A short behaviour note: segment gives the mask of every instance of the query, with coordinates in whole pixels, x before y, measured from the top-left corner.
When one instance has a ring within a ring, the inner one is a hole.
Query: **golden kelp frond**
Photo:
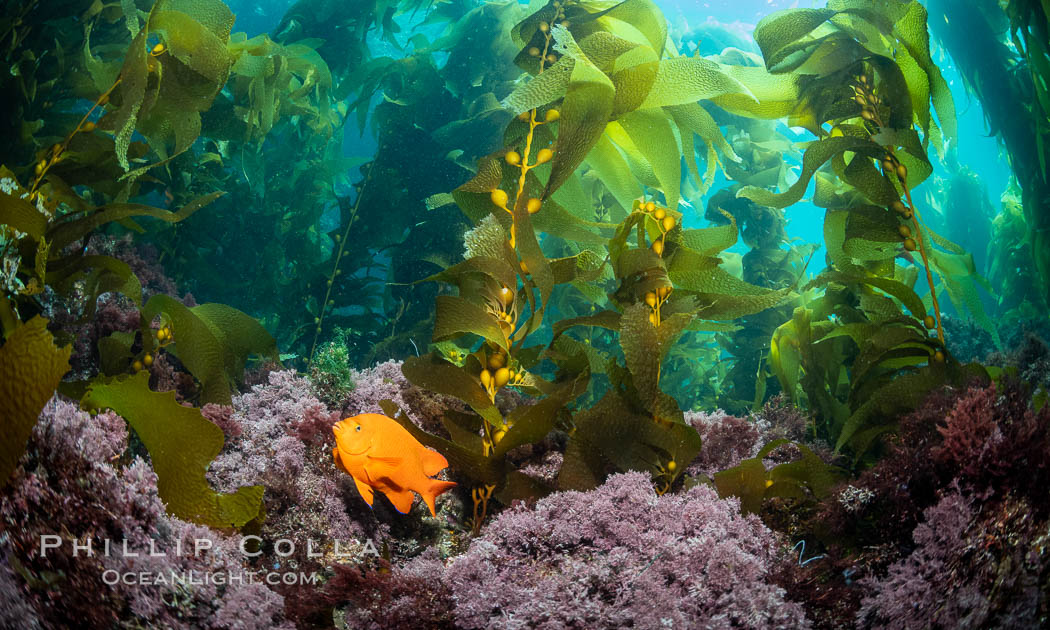
[[[338,122],[338,115],[331,107],[332,77],[327,65],[314,48],[301,44],[281,45],[262,35],[249,39],[242,33],[236,33],[231,39],[229,51],[233,58],[231,90],[237,118],[245,124],[243,140],[260,141],[282,116],[301,115],[313,131],[322,135],[330,135]]]
[[[747,87],[716,62],[698,58],[675,57],[663,58],[666,33],[662,16],[649,1],[632,1],[615,4],[585,3],[564,9],[566,18],[561,24],[551,22],[546,8],[519,23],[515,31],[526,45],[519,57],[519,63],[530,56],[546,58],[550,65],[503,100],[503,104],[515,114],[564,99],[562,127],[545,195],[553,193],[585,158],[612,190],[625,209],[638,194],[616,182],[623,182],[624,167],[642,176],[643,183],[663,190],[669,206],[677,208],[681,175],[680,158],[683,148],[687,149],[692,174],[701,182],[701,177],[693,159],[693,134],[698,132],[708,148],[708,172],[702,179],[710,182],[717,159],[714,146],[727,146],[713,122],[689,109],[674,111],[666,108],[695,108],[698,100],[735,95],[747,102],[757,102]]]
[[[798,77],[807,76],[828,77],[865,58],[880,56],[895,60],[904,77],[915,120],[922,132],[924,147],[936,134],[951,144],[957,135],[954,104],[947,84],[931,57],[926,10],[920,3],[901,0],[890,0],[873,4],[865,0],[831,0],[826,9],[790,9],[767,16],[757,26],[753,37],[761,49],[768,72]],[[930,116],[931,103],[940,123],[940,130]],[[894,128],[911,127],[910,118]],[[934,146],[940,152],[944,147]]]
[[[158,163],[138,168],[125,176],[133,179],[149,169],[166,162],[188,149],[201,133],[201,112],[207,110],[226,82],[233,60],[226,48],[234,16],[221,0],[157,0],[146,21],[146,25],[129,45],[112,100],[120,104],[118,109],[99,123],[101,127],[115,130],[117,159],[125,170],[131,170],[127,155],[131,137],[136,130],[142,133],[162,160]],[[174,138],[174,150],[169,153],[169,142]]]
[[[197,408],[180,406],[172,391],[161,393],[149,391],[147,371],[136,374],[93,384],[81,402],[83,406],[93,411],[111,409],[126,420],[150,454],[151,465],[157,475],[158,492],[168,511],[178,518],[219,528],[238,528],[257,517],[262,507],[263,486],[242,486],[232,493],[216,493],[204,477],[208,467],[221,450],[224,442],[222,430],[203,416]]]
[[[52,396],[56,387],[69,368],[69,357],[73,347],[56,348],[51,333],[46,330],[47,320],[37,316],[27,323],[19,325],[6,336],[5,342],[0,348],[0,438],[0,488],[6,486],[25,449],[33,428],[44,406]]]

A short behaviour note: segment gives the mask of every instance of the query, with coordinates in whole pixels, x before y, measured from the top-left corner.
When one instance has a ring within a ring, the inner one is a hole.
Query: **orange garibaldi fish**
[[[432,515],[436,516],[435,497],[456,485],[456,483],[428,478],[449,465],[446,458],[437,452],[427,449],[396,421],[384,415],[369,413],[346,418],[333,426],[336,442],[333,454],[336,465],[352,477],[363,499],[372,507],[376,489],[385,494],[399,512],[408,514],[415,499],[413,492],[419,493],[426,503]]]

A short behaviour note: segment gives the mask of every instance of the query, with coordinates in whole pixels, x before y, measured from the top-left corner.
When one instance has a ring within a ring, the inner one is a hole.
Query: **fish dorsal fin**
[[[438,452],[424,448],[422,452],[421,460],[424,474],[428,476],[434,476],[443,469],[449,466],[446,458]]]

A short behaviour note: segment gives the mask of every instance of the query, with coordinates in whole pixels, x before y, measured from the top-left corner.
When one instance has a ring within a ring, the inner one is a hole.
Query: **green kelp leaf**
[[[556,25],[551,31],[557,43],[556,49],[564,55],[575,60],[568,88],[562,106],[558,132],[550,174],[543,197],[548,197],[574,172],[601,136],[612,111],[615,89],[611,80],[587,59],[567,29]]]
[[[926,79],[933,106],[941,123],[944,138],[953,143],[957,137],[957,127],[955,106],[950,90],[939,69],[931,58],[928,26],[928,15],[924,6],[917,2],[907,4],[906,12],[894,23],[894,33],[907,50],[913,60],[926,75]],[[929,104],[923,101],[921,108],[925,110],[925,115],[920,115],[920,121],[925,120],[924,133],[929,134]]]
[[[263,486],[245,486],[230,494],[216,493],[207,482],[205,474],[212,461],[221,451],[224,441],[222,430],[203,416],[197,408],[183,406],[177,402],[173,391],[161,393],[150,391],[148,386],[149,374],[144,371],[132,375],[92,384],[80,404],[92,411],[111,409],[126,420],[149,452],[151,464],[158,477],[158,493],[170,514],[182,519],[218,528],[240,527],[257,516],[261,507]]]
[[[873,157],[883,156],[886,152],[881,146],[869,140],[843,136],[838,137],[830,137],[811,143],[807,148],[803,156],[803,168],[798,180],[785,192],[778,194],[752,186],[745,186],[737,192],[737,197],[748,198],[760,205],[781,209],[796,203],[801,200],[811,179],[818,169],[835,156],[847,151]]]
[[[799,460],[779,464],[769,471],[769,477],[775,484],[769,488],[769,494],[775,496],[776,484],[787,481],[797,485],[806,487],[814,498],[819,499],[823,498],[848,476],[845,470],[835,466],[828,465],[807,446],[794,441],[794,446],[801,452],[802,456]]]
[[[464,334],[474,334],[480,336],[505,349],[509,348],[509,342],[506,334],[493,317],[484,307],[457,296],[441,295],[436,297],[433,341],[442,341],[454,338]]]
[[[737,163],[742,159],[737,155],[722,133],[718,124],[707,110],[697,103],[687,104],[664,108],[673,118],[683,133],[688,130],[697,135],[707,144],[716,148],[725,157]]]
[[[723,71],[722,66],[716,62],[698,57],[675,57],[660,60],[658,73],[646,98],[638,109],[651,109],[660,107],[693,104],[700,100],[709,100],[719,96],[736,95],[744,99],[750,99],[757,105],[759,101],[744,83]]]
[[[977,364],[962,366],[950,358],[944,363],[933,362],[915,372],[901,375],[868,396],[865,400],[849,417],[840,431],[835,449],[839,453],[845,445],[850,445],[855,460],[861,458],[877,436],[896,427],[896,419],[901,412],[915,408],[932,391],[946,384],[959,385],[977,380],[988,382],[987,372]]]
[[[48,220],[35,206],[21,197],[24,195],[28,196],[28,192],[16,185],[9,194],[0,189],[0,224],[4,224],[18,231],[25,233],[33,239],[38,240],[43,236],[47,228]],[[17,182],[14,176],[6,167],[0,167],[0,178]]]
[[[554,287],[554,277],[548,260],[541,249],[536,232],[532,223],[532,215],[527,211],[525,202],[520,199],[514,208],[514,220],[517,226],[516,248],[528,270],[528,275],[540,291],[540,304],[530,318],[530,326],[538,327],[544,310],[549,300]],[[530,291],[527,295],[531,299],[532,295]]]
[[[609,391],[596,405],[577,414],[574,420],[576,429],[568,443],[558,481],[558,490],[587,490],[599,486],[608,474],[632,470],[643,471],[656,474],[660,465],[671,459],[681,463],[692,461],[700,449],[700,436],[691,426],[677,422],[655,421],[651,416],[634,409],[630,403],[614,391]]]
[[[279,354],[275,340],[258,320],[232,307],[219,303],[207,303],[190,308],[191,312],[207,325],[223,348],[226,361],[226,373],[233,383],[242,383],[244,369],[249,356],[254,355],[279,361]]]
[[[135,333],[114,332],[109,335],[98,340],[99,361],[101,373],[110,376],[125,374],[130,370],[133,357],[132,350],[136,337]],[[81,396],[86,392],[86,387]]]
[[[571,402],[585,391],[590,375],[585,371],[569,382],[561,386],[552,393],[535,404],[518,406],[506,417],[506,422],[509,427],[503,437],[495,446],[491,457],[499,458],[518,446],[540,442],[554,427],[559,414]]]
[[[567,56],[563,56],[555,63],[541,73],[525,83],[519,86],[509,95],[501,101],[502,106],[517,115],[529,110],[542,107],[565,96],[569,88],[575,65],[574,58]]]
[[[479,275],[491,277],[503,287],[514,287],[517,283],[517,275],[505,259],[486,256],[475,256],[417,282],[445,282],[456,286],[463,290],[464,285],[469,278]],[[501,247],[505,241],[505,237],[500,242]]]
[[[869,398],[865,389],[870,377],[876,379],[894,371],[899,367],[909,368],[920,363],[927,363],[936,348],[935,342],[931,341],[924,328],[917,321],[904,319],[899,315],[879,323],[883,324],[874,333],[860,344],[860,352],[851,367],[851,392],[849,402],[855,408],[859,401]]]
[[[495,496],[498,501],[504,505],[511,505],[515,500],[528,501],[534,501],[552,493],[554,489],[532,476],[513,470],[506,475],[504,486]]]
[[[451,468],[478,485],[502,485],[506,475],[505,461],[494,458],[487,458],[460,445],[422,430],[391,400],[383,400],[378,403],[385,414],[397,422],[422,444],[439,452],[447,459]]]
[[[114,131],[115,148],[118,161],[125,171],[131,170],[128,155],[131,139],[144,104],[149,79],[147,41],[148,32],[144,29],[134,38],[127,51],[120,74],[120,107],[115,113],[111,124]]]
[[[33,428],[45,404],[50,400],[63,376],[69,369],[70,345],[60,349],[54,346],[54,338],[46,328],[47,320],[36,315],[27,323],[18,325],[0,348],[0,489],[6,486],[24,451]]]
[[[422,389],[452,396],[464,402],[491,424],[497,426],[503,426],[503,417],[489,398],[476,377],[472,376],[463,368],[453,365],[434,353],[430,353],[419,357],[408,357],[402,366],[402,372],[409,381]]]
[[[172,223],[176,223],[188,217],[201,208],[225,194],[220,191],[199,197],[184,206],[177,213],[154,207],[138,204],[113,203],[96,208],[94,213],[80,218],[56,223],[47,232],[53,251],[60,251],[70,244],[82,238],[104,224],[139,216],[148,216]]]
[[[483,440],[481,434],[483,423],[482,418],[476,414],[459,412],[454,410],[445,410],[442,420],[442,424],[448,432],[453,442],[472,452],[483,452]]]
[[[578,282],[589,282],[597,280],[602,273],[604,260],[591,250],[583,250],[579,255],[549,260],[553,280],[555,285]]]
[[[619,340],[624,353],[626,364],[642,402],[651,410],[659,393],[660,366],[672,346],[693,318],[691,314],[678,313],[663,319],[658,327],[653,326],[649,319],[650,310],[647,305],[639,303],[626,307],[621,319]]]
[[[713,256],[735,245],[738,239],[738,230],[734,219],[730,216],[731,222],[727,225],[707,228],[683,230],[676,236],[672,234],[671,240],[679,242],[685,247],[704,257]]]
[[[986,282],[977,272],[972,254],[955,254],[927,248],[930,263],[940,276],[952,302],[958,312],[966,312],[992,337],[997,349],[1002,349],[1002,343],[996,325],[986,313],[977,291],[976,282],[980,282],[992,293]]]
[[[632,53],[623,55],[617,61],[617,66],[621,66],[621,61],[625,58],[632,60],[629,66],[614,73],[611,77],[615,90],[614,102],[610,119],[617,119],[625,114],[639,109],[649,95],[652,87],[656,80],[660,68],[660,64],[651,49],[646,46],[641,46],[634,49]]]
[[[561,335],[552,342],[544,353],[543,357],[550,360],[560,369],[572,373],[589,369],[592,374],[606,374],[610,359],[609,354],[595,347],[589,343],[585,343],[567,335]],[[581,367],[581,362],[586,367]]]
[[[771,74],[764,67],[728,66],[723,64],[722,69],[724,73],[740,82],[748,88],[750,95],[740,94],[729,94],[711,97],[712,102],[730,113],[759,119],[777,119],[789,116],[797,109],[801,97],[800,86],[802,76],[795,74]]]
[[[155,317],[162,314],[171,321],[175,343],[167,349],[176,355],[189,372],[200,382],[202,391],[202,404],[213,403],[229,405],[232,401],[230,387],[231,377],[226,370],[226,357],[231,350],[225,346],[208,325],[178,300],[163,294],[156,294],[149,299],[142,310],[142,336],[148,346],[143,351],[151,352],[153,339],[150,324]]]
[[[614,75],[640,64],[658,60],[656,54],[650,46],[616,36],[610,32],[599,30],[583,37],[579,42],[580,49],[584,52],[594,65],[609,75]],[[630,52],[631,56],[624,56]]]
[[[553,235],[568,241],[575,242],[582,246],[595,246],[604,245],[608,238],[596,233],[596,228],[612,229],[614,225],[585,221],[572,214],[559,204],[551,199],[543,201],[543,206],[540,212],[532,216],[532,220],[536,228],[547,234]]]
[[[703,319],[718,320],[729,320],[755,313],[777,306],[790,299],[795,290],[793,286],[778,290],[767,289],[750,284],[729,273],[719,266],[720,259],[702,256],[687,248],[678,248],[668,263],[668,275],[677,290],[695,292],[700,303],[697,315]]]
[[[913,289],[896,280],[865,273],[859,269],[855,271],[844,272],[830,271],[822,273],[819,277],[820,286],[826,286],[826,282],[837,282],[847,285],[854,283],[866,284],[876,288],[899,300],[911,313],[915,317],[920,319],[925,317],[927,311],[922,301]],[[814,279],[809,286],[818,286],[818,279]]]
[[[188,14],[178,10],[155,10],[149,21],[150,31],[161,35],[171,55],[212,83],[220,86],[225,85],[233,60],[227,50],[226,44],[229,34],[228,28],[223,39]],[[213,10],[223,4],[219,2],[208,2]],[[177,3],[160,1],[157,6],[172,5]],[[233,14],[227,10],[230,25],[233,23]]]
[[[586,157],[586,161],[589,167],[597,173],[602,183],[625,210],[630,210],[634,199],[640,197],[642,192],[637,179],[633,174],[629,165],[614,143],[603,134],[599,138]]]
[[[794,404],[798,397],[797,392],[801,362],[796,320],[792,319],[779,326],[774,332],[771,338],[769,358],[769,363],[781,384],[782,389]],[[809,311],[803,309],[804,315],[808,323]],[[796,309],[796,318],[800,312]]]
[[[741,512],[745,514],[754,514],[760,512],[767,488],[768,474],[762,462],[761,456],[744,460],[736,466],[714,474],[714,485],[720,497],[724,498],[732,496],[739,498]],[[772,444],[781,445],[788,440],[775,440]]]
[[[756,25],[753,36],[762,53],[767,69],[771,69],[782,61],[785,55],[781,54],[782,50],[790,47],[800,39],[809,34],[838,12],[830,9],[818,9],[796,8],[776,12],[765,17]]]
[[[872,203],[885,207],[900,199],[901,195],[887,177],[875,166],[873,161],[866,156],[854,156],[847,166],[841,153],[833,158],[833,165],[837,174],[848,184],[854,187]]]
[[[598,22],[614,34],[627,37],[627,31],[634,31],[640,33],[644,38],[644,43],[648,44],[659,58],[663,55],[664,47],[667,41],[667,22],[663,13],[652,0],[625,0],[616,4],[595,16]]]
[[[142,305],[142,290],[141,283],[128,264],[110,256],[101,255],[83,256],[76,255],[49,263],[45,279],[47,286],[62,287],[66,290],[71,289],[74,283],[87,276],[82,292],[86,296],[83,319],[90,319],[94,314],[98,297],[105,292],[119,292],[134,302],[137,307]],[[94,270],[89,275],[87,270]]]
[[[677,209],[680,196],[681,168],[681,153],[677,139],[664,112],[637,111],[628,114],[609,126],[619,124],[631,139],[640,152],[642,157],[650,164],[664,194],[667,206],[672,209]]]
[[[611,330],[619,330],[621,325],[621,314],[615,311],[607,310],[592,315],[560,320],[553,324],[553,334],[555,339],[566,330],[576,325],[587,326],[594,326],[604,328]]]

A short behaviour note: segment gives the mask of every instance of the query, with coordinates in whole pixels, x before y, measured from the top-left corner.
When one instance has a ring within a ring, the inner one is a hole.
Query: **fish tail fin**
[[[435,500],[437,496],[457,485],[455,482],[436,480],[429,480],[428,487],[423,490],[420,494],[431,512],[432,516],[436,516]]]

